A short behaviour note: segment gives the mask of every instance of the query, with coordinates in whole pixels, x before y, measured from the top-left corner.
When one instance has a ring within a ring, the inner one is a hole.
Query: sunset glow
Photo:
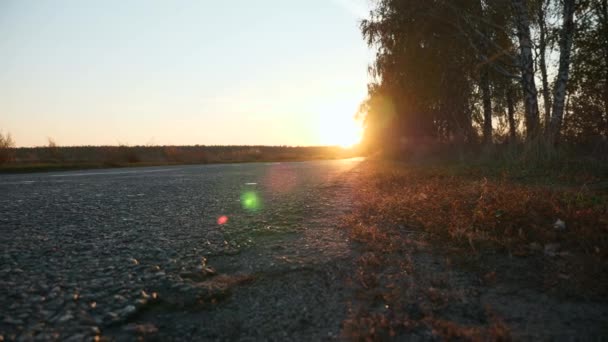
[[[260,3],[243,1],[230,5],[219,2],[195,1],[178,4],[159,2],[154,5],[138,0],[126,4],[114,0],[97,3],[73,2],[67,11],[51,2],[16,2],[2,9],[5,20],[0,20],[0,29],[9,39],[0,40],[0,53],[6,57],[0,67],[0,130],[10,132],[17,146],[45,146],[49,136],[60,146],[97,145],[273,145],[304,146],[336,145],[351,146],[360,140],[360,128],[352,119],[366,95],[367,71],[371,53],[362,42],[358,23],[367,11],[366,0],[346,0],[299,2],[267,0]]]
[[[327,117],[327,120],[320,129],[321,139],[324,145],[337,145],[346,148],[352,147],[358,144],[361,139],[362,130],[360,124],[353,119],[339,120],[340,118]]]
[[[319,109],[320,117],[318,124],[318,133],[320,143],[324,145],[337,145],[346,148],[352,147],[360,142],[362,135],[362,127],[361,122],[355,120],[355,115],[358,105],[363,99],[355,96],[343,96],[321,104]]]
[[[0,293],[0,342],[31,340],[305,341],[596,340],[608,339],[608,214],[608,0],[421,1],[417,0],[177,0],[0,0]]]

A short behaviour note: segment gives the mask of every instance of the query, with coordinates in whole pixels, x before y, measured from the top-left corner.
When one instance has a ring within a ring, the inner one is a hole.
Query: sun
[[[351,103],[345,103],[339,102],[325,107],[321,112],[318,121],[319,137],[321,145],[339,146],[346,148],[350,148],[360,143],[362,136],[362,124],[354,118],[356,106]]]
[[[362,129],[358,122],[355,121],[353,117],[336,115],[332,116],[327,116],[323,117],[320,123],[319,131],[322,145],[340,146],[345,148],[349,148],[355,146],[361,141]]]

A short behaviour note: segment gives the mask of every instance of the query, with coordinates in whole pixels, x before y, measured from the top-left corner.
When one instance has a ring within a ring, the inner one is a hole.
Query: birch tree
[[[538,133],[539,121],[538,101],[537,96],[537,90],[535,82],[534,67],[534,61],[532,53],[532,49],[533,45],[530,32],[530,22],[528,12],[527,4],[525,0],[512,0],[512,5],[514,10],[520,53],[520,61],[521,81],[524,99],[526,134],[528,140],[535,138]]]
[[[540,0],[538,4],[537,16],[539,32],[538,54],[539,64],[539,68],[541,73],[544,114],[543,120],[545,127],[545,132],[549,131],[551,111],[551,102],[549,84],[548,79],[546,58],[547,50],[547,28],[546,15],[549,5],[549,0]]]
[[[566,94],[569,74],[571,51],[575,25],[574,20],[575,0],[563,0],[563,21],[560,36],[560,52],[558,72],[554,87],[554,94],[551,118],[550,139],[554,144],[558,141],[563,119]]]

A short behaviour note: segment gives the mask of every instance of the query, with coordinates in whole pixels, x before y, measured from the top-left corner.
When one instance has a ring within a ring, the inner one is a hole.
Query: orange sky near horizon
[[[0,54],[6,57],[0,68],[0,130],[11,133],[18,146],[43,146],[50,136],[60,146],[125,144],[132,145],[286,145],[301,146],[324,145],[352,145],[360,139],[361,127],[354,119],[359,104],[365,99],[368,79],[367,67],[372,55],[365,45],[358,28],[359,21],[366,12],[367,0],[317,0],[304,3],[264,0],[254,3],[242,0],[229,6],[218,2],[184,0],[173,2],[139,0],[126,3],[116,0],[92,3],[72,0],[54,2],[31,2],[7,1],[0,4]]]

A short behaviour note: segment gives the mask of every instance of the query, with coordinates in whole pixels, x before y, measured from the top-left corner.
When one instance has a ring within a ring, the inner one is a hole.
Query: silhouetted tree
[[[570,115],[565,120],[564,134],[570,142],[590,142],[608,138],[608,0],[592,0],[579,3],[579,11],[580,15],[575,29],[572,60],[572,71],[567,91],[571,94],[571,112],[564,115]]]
[[[3,134],[0,130],[0,165],[2,165],[12,161],[13,157],[13,151],[15,144],[10,133]]]
[[[530,22],[527,3],[525,0],[511,0],[514,10],[518,41],[519,39],[521,79],[524,98],[526,135],[529,139],[535,137],[538,133],[539,120],[537,90],[535,82],[534,65],[532,52],[533,44],[530,31]]]
[[[608,18],[606,0],[505,0],[499,1],[477,0],[440,0],[429,2],[409,0],[379,0],[368,19],[361,21],[362,35],[369,46],[376,49],[376,57],[370,68],[371,82],[368,88],[368,97],[359,110],[366,127],[364,141],[368,147],[399,150],[412,142],[433,140],[476,143],[480,134],[487,145],[507,133],[511,142],[518,136],[517,112],[518,104],[523,103],[524,135],[528,141],[541,141],[535,138],[542,134],[536,77],[542,81],[543,122],[548,142],[555,143],[564,129],[570,141],[583,131],[608,135]],[[549,80],[550,69],[558,71],[555,80]],[[554,50],[553,43],[559,36],[559,48]],[[561,129],[566,114],[568,125]]]

